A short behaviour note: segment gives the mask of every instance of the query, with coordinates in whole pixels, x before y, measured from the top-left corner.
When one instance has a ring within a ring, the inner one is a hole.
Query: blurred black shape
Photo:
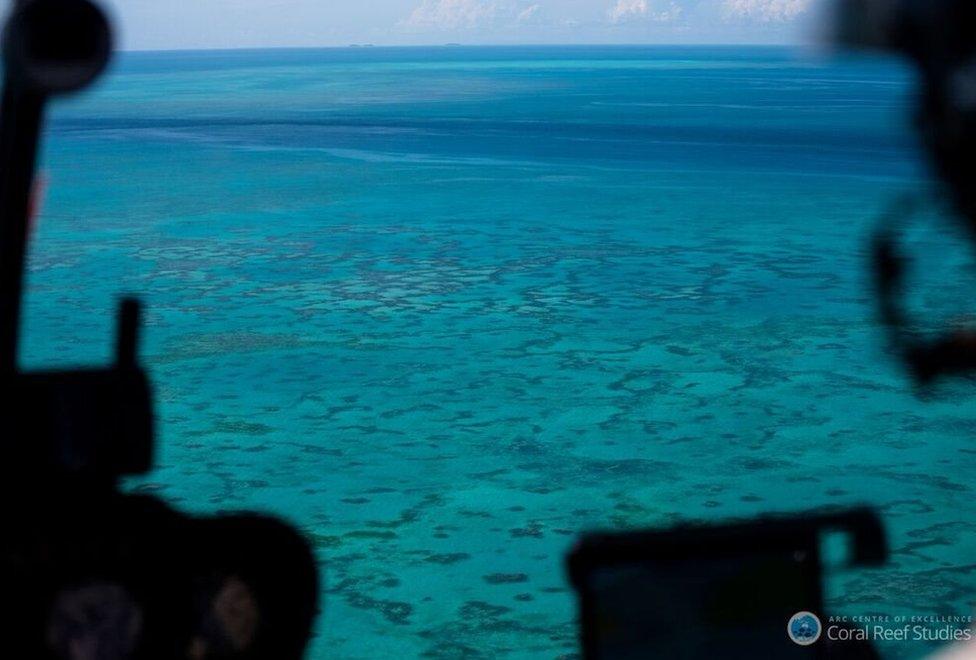
[[[103,13],[88,0],[25,0],[16,3],[3,35],[4,86],[0,122],[0,416],[0,499],[5,530],[0,545],[0,657],[111,660],[151,658],[270,658],[288,660],[302,657],[317,609],[318,569],[308,545],[298,533],[278,520],[250,514],[198,519],[175,511],[156,498],[119,493],[118,478],[149,472],[153,455],[153,410],[150,381],[137,361],[141,305],[136,300],[123,301],[119,314],[114,366],[66,372],[22,373],[17,363],[24,272],[31,217],[31,198],[38,145],[46,103],[51,96],[83,89],[103,72],[111,55],[111,32]]]
[[[968,375],[976,372],[976,332],[960,330],[949,332],[938,338],[930,339],[913,330],[913,324],[899,303],[905,297],[905,273],[907,269],[907,260],[902,254],[893,233],[887,229],[883,229],[875,236],[872,252],[881,318],[888,331],[890,343],[907,366],[918,385],[927,386],[940,377],[954,375]]]
[[[876,658],[870,644],[850,642],[832,643],[823,629],[828,624],[823,612],[821,543],[828,532],[845,535],[849,542],[848,563],[853,566],[878,566],[887,559],[887,546],[881,522],[871,510],[856,510],[842,513],[815,513],[789,518],[771,517],[748,522],[714,526],[687,526],[661,531],[588,535],[581,540],[568,559],[568,573],[579,596],[584,656],[589,660],[665,658],[679,660],[776,658],[780,660],[811,658]],[[792,618],[804,612],[822,616],[815,638],[808,647],[791,640],[787,630]]]
[[[223,654],[214,657],[269,658],[301,658],[316,613],[318,585],[314,559],[305,541],[289,527],[274,519],[262,516],[243,514],[194,522],[193,539],[198,621],[203,621],[203,636],[213,648]],[[248,599],[252,599],[258,615],[249,627],[239,616],[233,625],[227,625],[235,609],[247,609]],[[236,651],[248,638],[252,639],[245,654]]]
[[[917,99],[916,126],[935,170],[964,225],[976,242],[976,64],[976,4],[970,0],[837,0],[837,39],[842,45],[882,49],[910,58],[920,72],[920,92]],[[919,384],[926,385],[943,376],[973,373],[976,369],[976,331],[952,331],[934,340],[921,339],[900,307],[905,285],[903,273],[907,262],[890,227],[884,227],[875,239],[873,254],[882,318],[889,330],[895,346]]]

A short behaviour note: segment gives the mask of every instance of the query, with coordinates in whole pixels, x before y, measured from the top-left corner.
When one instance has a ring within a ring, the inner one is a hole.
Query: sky
[[[310,0],[101,0],[117,20],[120,47],[125,50],[221,48],[343,46],[353,44],[395,45],[462,44],[624,44],[689,43],[761,44],[802,42],[811,31],[819,0]]]

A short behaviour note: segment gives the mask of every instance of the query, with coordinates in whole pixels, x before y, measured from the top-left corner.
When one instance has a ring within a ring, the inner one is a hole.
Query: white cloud
[[[616,24],[637,20],[649,20],[659,22],[669,22],[674,21],[681,17],[682,7],[672,0],[666,7],[658,7],[653,0],[617,0],[616,4],[609,10],[608,17],[610,22]]]
[[[646,14],[648,10],[647,0],[618,0],[616,4],[609,12],[609,17],[611,22],[616,23],[635,17],[640,17]]]
[[[541,9],[541,5],[537,3],[527,7],[518,14],[517,19],[517,23],[525,23],[531,21],[537,17]]]
[[[811,0],[723,0],[723,5],[726,17],[731,18],[744,18],[768,22],[783,22],[793,20],[808,11],[812,4]]]
[[[405,27],[417,29],[452,30],[496,26],[500,24],[516,24],[530,21],[539,13],[540,4],[528,4],[520,0],[424,0],[404,22]]]

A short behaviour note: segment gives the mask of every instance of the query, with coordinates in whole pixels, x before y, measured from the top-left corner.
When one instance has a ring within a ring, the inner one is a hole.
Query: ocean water
[[[324,606],[311,658],[557,658],[576,654],[575,609],[561,562],[581,530],[624,529],[861,503],[878,506],[891,533],[892,561],[882,570],[836,572],[829,583],[830,611],[846,615],[967,615],[976,594],[973,391],[962,384],[919,398],[883,346],[875,320],[865,263],[866,241],[879,213],[899,195],[928,190],[926,169],[908,132],[912,73],[899,62],[869,59],[821,60],[782,48],[589,48],[375,49],[123,54],[98,89],[55,107],[44,146],[46,197],[31,257],[23,362],[31,367],[108,361],[116,299],[139,292],[149,305],[144,356],[155,380],[160,416],[158,470],[130,486],[194,511],[257,509],[283,514],[309,534],[325,569]],[[966,291],[966,254],[938,229],[918,238],[932,286],[915,301],[928,320],[958,313],[952,295]],[[906,642],[885,647],[887,658],[919,658],[929,646]]]

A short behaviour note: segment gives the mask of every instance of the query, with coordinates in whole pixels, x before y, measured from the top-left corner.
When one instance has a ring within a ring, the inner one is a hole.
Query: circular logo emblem
[[[787,628],[787,632],[790,639],[799,646],[810,646],[818,641],[822,632],[822,627],[821,622],[817,616],[809,612],[799,612],[792,617],[789,622]]]

